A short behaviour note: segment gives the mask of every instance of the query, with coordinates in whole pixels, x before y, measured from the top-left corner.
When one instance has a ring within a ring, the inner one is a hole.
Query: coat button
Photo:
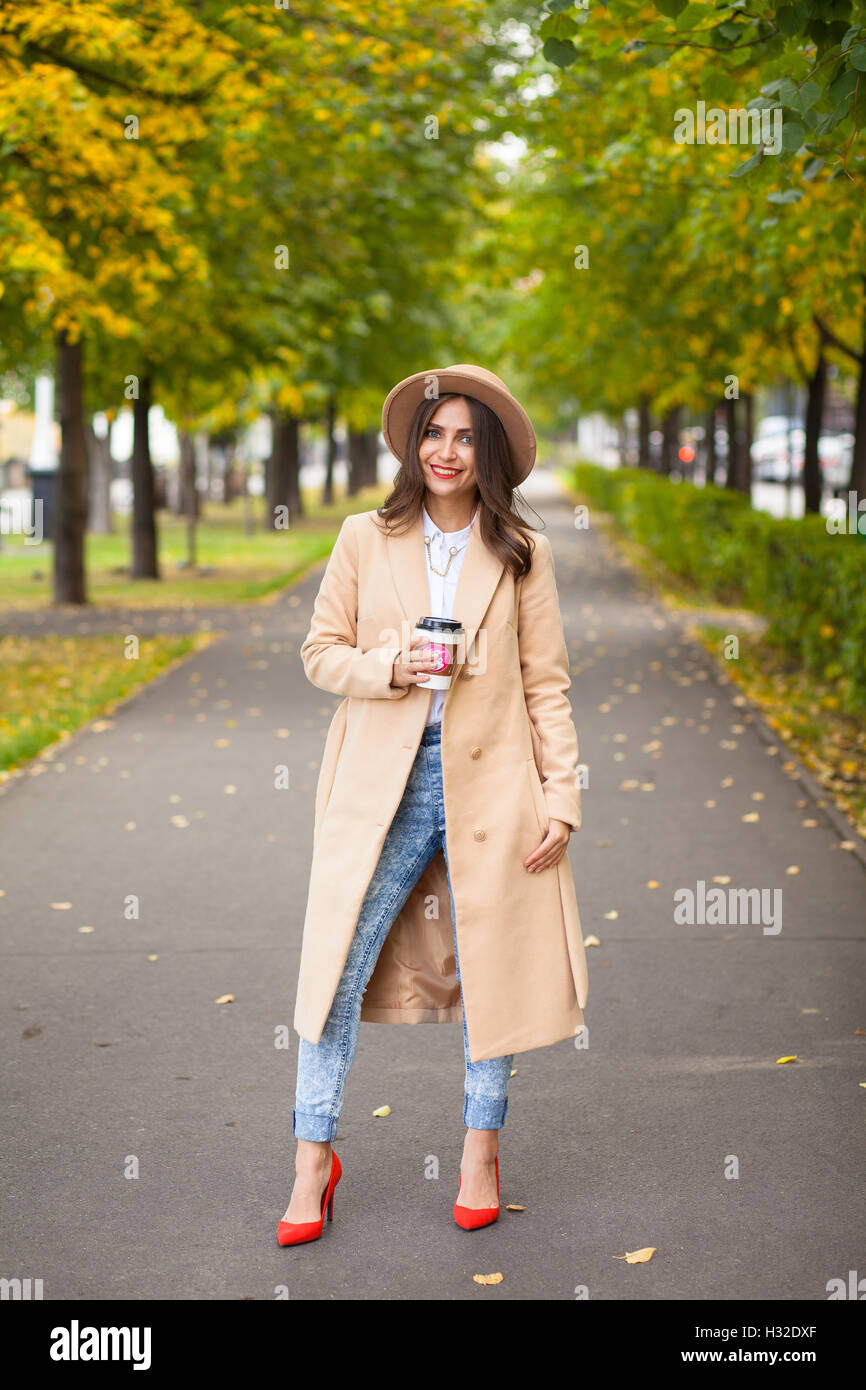
[[[470,755],[472,759],[477,759],[481,756],[482,752],[481,747],[473,747],[471,750]]]
[[[479,830],[474,833],[474,837],[476,841],[482,841],[486,840],[486,832],[483,830]]]

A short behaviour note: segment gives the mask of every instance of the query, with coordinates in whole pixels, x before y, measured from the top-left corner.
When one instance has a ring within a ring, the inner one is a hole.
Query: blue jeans
[[[474,1062],[470,1058],[456,935],[456,917],[445,838],[445,818],[441,752],[441,722],[426,727],[399,806],[384,841],[378,864],[367,890],[343,972],[320,1040],[315,1044],[300,1038],[293,1129],[294,1137],[314,1141],[332,1141],[336,1136],[346,1080],[358,1043],[362,998],[389,930],[429,862],[441,845],[448,871],[456,967],[463,1006],[463,1034],[465,1061],[464,1124],[473,1129],[499,1129],[504,1125],[508,1104],[507,1091],[514,1055]]]

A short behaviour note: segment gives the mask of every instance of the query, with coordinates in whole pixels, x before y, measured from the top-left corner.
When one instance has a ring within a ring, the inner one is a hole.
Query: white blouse
[[[422,503],[424,535],[431,537],[429,561],[425,553],[424,561],[428,574],[430,601],[430,615],[449,619],[454,618],[453,607],[457,582],[471,531],[478,514],[477,506],[470,524],[458,532],[444,533],[438,529]],[[431,700],[426,725],[441,722],[443,705],[448,691],[433,689],[431,693]],[[442,572],[448,566],[447,573],[443,576],[432,571],[431,564]],[[456,555],[449,557],[449,549],[453,546],[458,547]],[[424,682],[420,682],[420,688],[424,689]]]

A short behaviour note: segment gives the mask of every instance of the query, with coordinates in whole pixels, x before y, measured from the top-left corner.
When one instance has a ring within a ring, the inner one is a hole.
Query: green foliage
[[[633,468],[610,470],[582,463],[573,470],[574,488],[598,508],[613,515],[629,536],[643,545],[671,572],[689,583],[699,599],[743,606],[768,617],[766,640],[815,676],[839,683],[841,706],[850,714],[866,712],[866,544],[859,534],[829,534],[824,517],[808,516],[800,520],[778,519],[751,509],[743,495],[723,489],[672,482],[654,473]]]

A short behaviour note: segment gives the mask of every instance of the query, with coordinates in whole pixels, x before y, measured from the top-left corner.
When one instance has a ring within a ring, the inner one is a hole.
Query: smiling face
[[[419,445],[419,454],[425,485],[432,495],[452,500],[465,499],[470,505],[476,494],[475,467],[475,444],[471,417],[467,401],[462,397],[452,397],[441,402],[430,418]]]

